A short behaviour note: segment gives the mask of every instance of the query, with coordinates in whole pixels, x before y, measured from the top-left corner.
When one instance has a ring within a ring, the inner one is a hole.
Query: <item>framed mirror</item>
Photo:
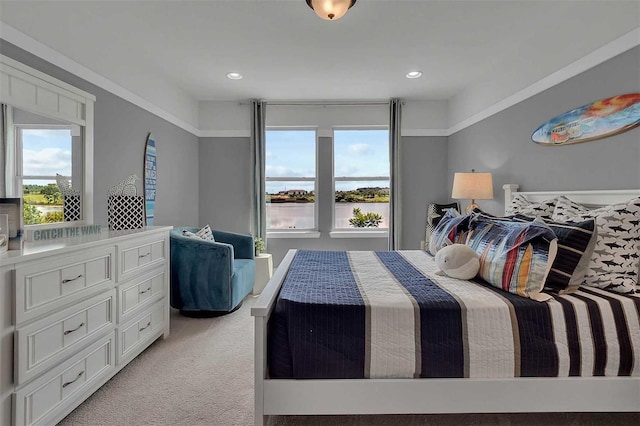
[[[93,223],[93,105],[96,99],[90,94],[40,72],[10,58],[0,55],[0,130],[0,198],[20,198],[23,203],[23,216],[25,229],[41,227],[87,224]]]

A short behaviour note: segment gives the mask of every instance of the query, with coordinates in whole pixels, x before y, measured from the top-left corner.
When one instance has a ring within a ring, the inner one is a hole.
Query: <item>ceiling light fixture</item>
[[[422,76],[422,72],[420,71],[412,71],[406,74],[406,78],[410,79],[414,79],[418,78]]]
[[[337,20],[344,16],[348,10],[356,3],[356,0],[306,0],[307,5],[321,18],[327,20]]]
[[[243,78],[242,74],[235,72],[230,72],[226,74],[227,78],[234,80],[238,80]]]

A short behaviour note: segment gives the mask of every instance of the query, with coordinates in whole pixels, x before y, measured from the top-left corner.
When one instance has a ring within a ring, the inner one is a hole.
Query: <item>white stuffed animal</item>
[[[479,257],[475,251],[470,247],[462,244],[453,244],[444,247],[437,251],[435,258],[436,264],[444,274],[450,277],[459,279],[468,280],[475,277],[479,270]]]

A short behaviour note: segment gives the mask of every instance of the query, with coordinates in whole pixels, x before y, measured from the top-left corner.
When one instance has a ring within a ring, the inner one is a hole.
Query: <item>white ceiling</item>
[[[147,100],[160,104],[167,101],[159,93],[181,96],[194,100],[236,100],[254,98],[274,100],[342,99],[359,100],[399,97],[409,100],[437,100],[450,99],[508,69],[520,85],[532,83],[640,27],[640,1],[602,0],[598,1],[574,0],[552,1],[359,0],[343,19],[330,23],[317,17],[302,0],[116,1],[0,1],[0,20],[8,25]],[[424,73],[421,79],[407,80],[404,74],[417,69]],[[229,70],[244,74],[243,80],[233,81],[224,76]]]

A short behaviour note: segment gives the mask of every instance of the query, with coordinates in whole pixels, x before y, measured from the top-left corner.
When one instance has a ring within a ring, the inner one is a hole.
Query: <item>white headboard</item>
[[[616,190],[591,190],[569,191],[550,191],[528,192],[518,192],[519,184],[504,184],[503,188],[505,195],[505,212],[512,198],[517,193],[521,194],[531,201],[542,201],[563,195],[576,202],[588,206],[600,206],[618,203],[627,201],[635,197],[640,197],[640,189]]]

